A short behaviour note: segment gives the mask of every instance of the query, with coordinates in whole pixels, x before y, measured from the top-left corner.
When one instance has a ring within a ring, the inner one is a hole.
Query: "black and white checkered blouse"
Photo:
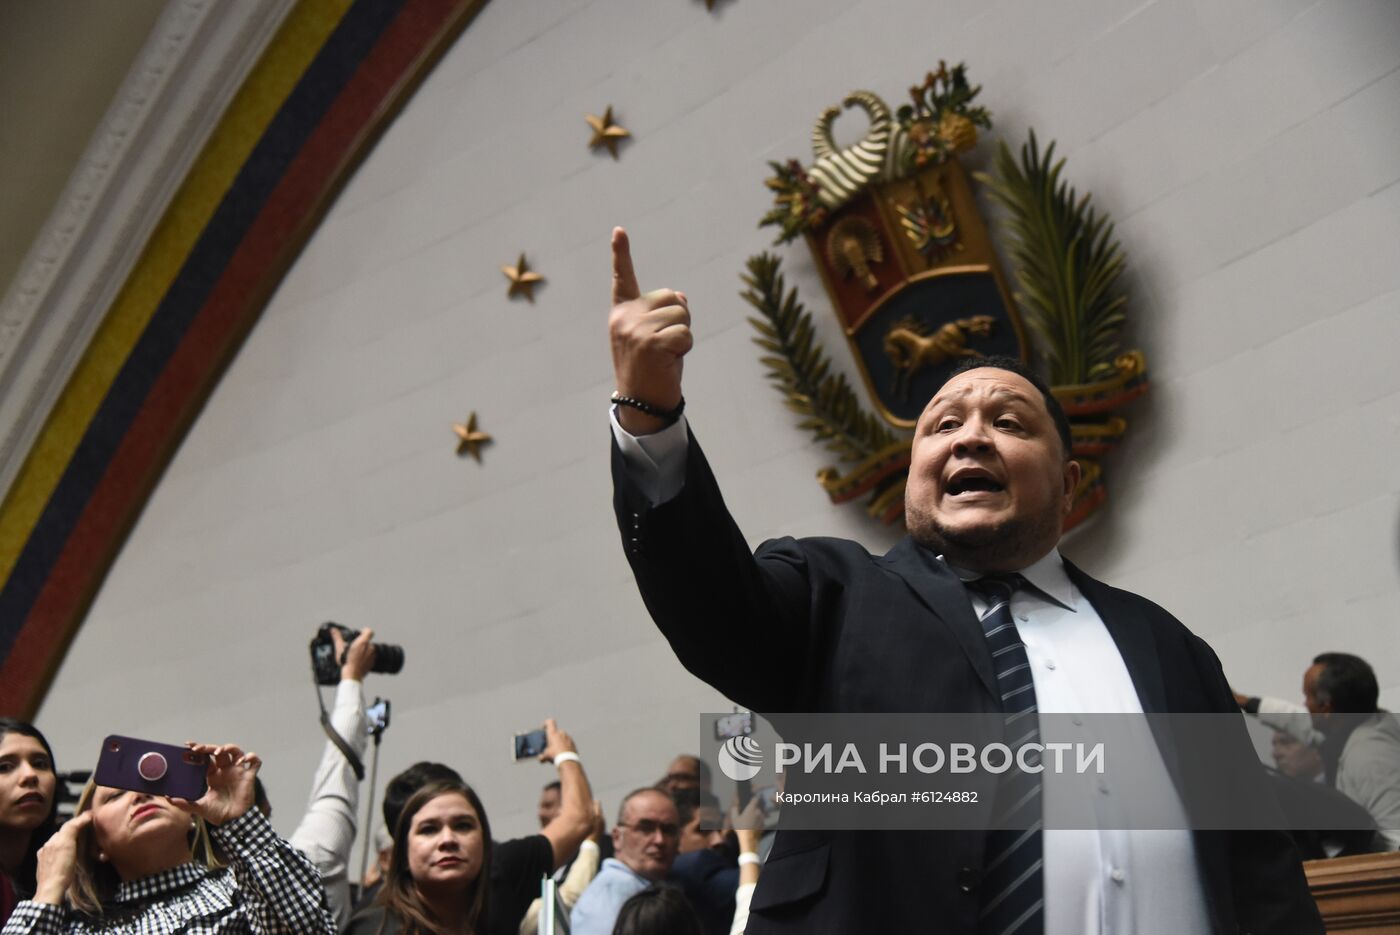
[[[308,859],[275,834],[268,820],[255,808],[210,832],[231,861],[227,869],[212,871],[192,862],[134,881],[122,883],[101,917],[91,917],[68,908],[26,901],[20,902],[5,926],[2,935],[162,935],[176,932],[188,935],[255,933],[287,933],[291,935],[336,935],[320,875]]]

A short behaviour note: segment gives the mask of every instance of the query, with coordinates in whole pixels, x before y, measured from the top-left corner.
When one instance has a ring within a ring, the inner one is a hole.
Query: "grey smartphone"
[[[715,724],[715,735],[717,742],[741,736],[750,736],[753,732],[753,713],[744,711],[722,716],[717,718]]]
[[[513,740],[513,756],[515,760],[537,757],[544,751],[547,743],[546,732],[542,727],[531,731],[515,734]]]
[[[207,758],[184,747],[116,735],[105,737],[93,777],[97,785],[180,798],[192,801],[200,798],[206,790]]]

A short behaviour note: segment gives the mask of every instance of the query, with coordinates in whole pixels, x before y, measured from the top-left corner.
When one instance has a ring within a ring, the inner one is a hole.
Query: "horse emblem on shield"
[[[746,297],[764,316],[752,319],[772,377],[811,430],[853,468],[824,468],[817,477],[836,503],[869,495],[868,512],[891,523],[903,517],[903,484],[909,463],[909,432],[938,385],[965,358],[998,355],[1032,358],[1017,301],[1009,287],[969,178],[958,157],[977,145],[978,127],[991,128],[990,113],[973,103],[981,89],[968,84],[965,66],[940,66],[910,91],[911,103],[894,112],[874,91],[856,90],[820,114],[812,131],[812,161],[771,163],[774,205],[760,223],[780,227],[778,243],[806,240],[876,415],[871,417],[844,379],[832,374],[794,289],[786,293],[776,256],[765,253],[750,259]],[[1120,438],[1127,423],[1106,413],[1146,390],[1145,369],[1140,353],[1116,354],[1115,333],[1095,343],[1097,359],[1051,376],[1051,381],[1075,428],[1075,455],[1086,470],[1071,524],[1085,517],[1104,497],[1096,458]],[[832,132],[836,120],[862,118],[868,127],[856,143],[838,148]],[[1064,260],[1063,256],[1030,257],[1021,249],[1011,251],[1024,287],[1028,268]],[[1099,243],[1110,281],[1122,265],[1115,243]],[[1061,311],[1035,305],[1037,332]],[[1114,302],[1107,317],[1110,329],[1122,323],[1121,303]],[[1101,229],[1104,220],[1089,212],[1089,223]],[[1004,202],[1004,186],[992,188],[993,197]],[[1029,175],[1040,178],[1038,161]]]

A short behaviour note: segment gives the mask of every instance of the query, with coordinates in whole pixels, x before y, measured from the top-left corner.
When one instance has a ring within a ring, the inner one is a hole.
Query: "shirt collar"
[[[635,879],[650,885],[651,881],[643,877],[619,859],[615,858],[608,858],[603,861],[603,868],[611,867],[614,871],[619,871]]]
[[[119,883],[114,900],[118,904],[145,900],[186,887],[198,881],[208,874],[208,869],[197,862],[192,861],[136,880]]]
[[[1077,595],[1064,566],[1064,562],[1057,547],[1037,561],[1018,571],[1026,581],[1057,604],[1072,612],[1077,612]],[[944,562],[961,580],[966,581],[981,577],[978,573],[963,569],[948,562],[941,554],[938,559]]]

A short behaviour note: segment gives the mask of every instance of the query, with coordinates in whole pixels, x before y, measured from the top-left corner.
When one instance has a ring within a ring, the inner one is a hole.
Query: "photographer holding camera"
[[[288,841],[315,864],[324,881],[330,910],[338,928],[343,929],[350,919],[352,904],[348,873],[352,847],[356,838],[359,784],[354,765],[335,742],[328,740],[314,778],[308,809]],[[341,628],[329,624],[321,631],[330,638],[334,660],[340,660],[339,678],[329,724],[359,758],[363,758],[369,737],[367,720],[361,685],[366,674],[375,670],[376,650],[371,629],[361,630],[348,644]]]

